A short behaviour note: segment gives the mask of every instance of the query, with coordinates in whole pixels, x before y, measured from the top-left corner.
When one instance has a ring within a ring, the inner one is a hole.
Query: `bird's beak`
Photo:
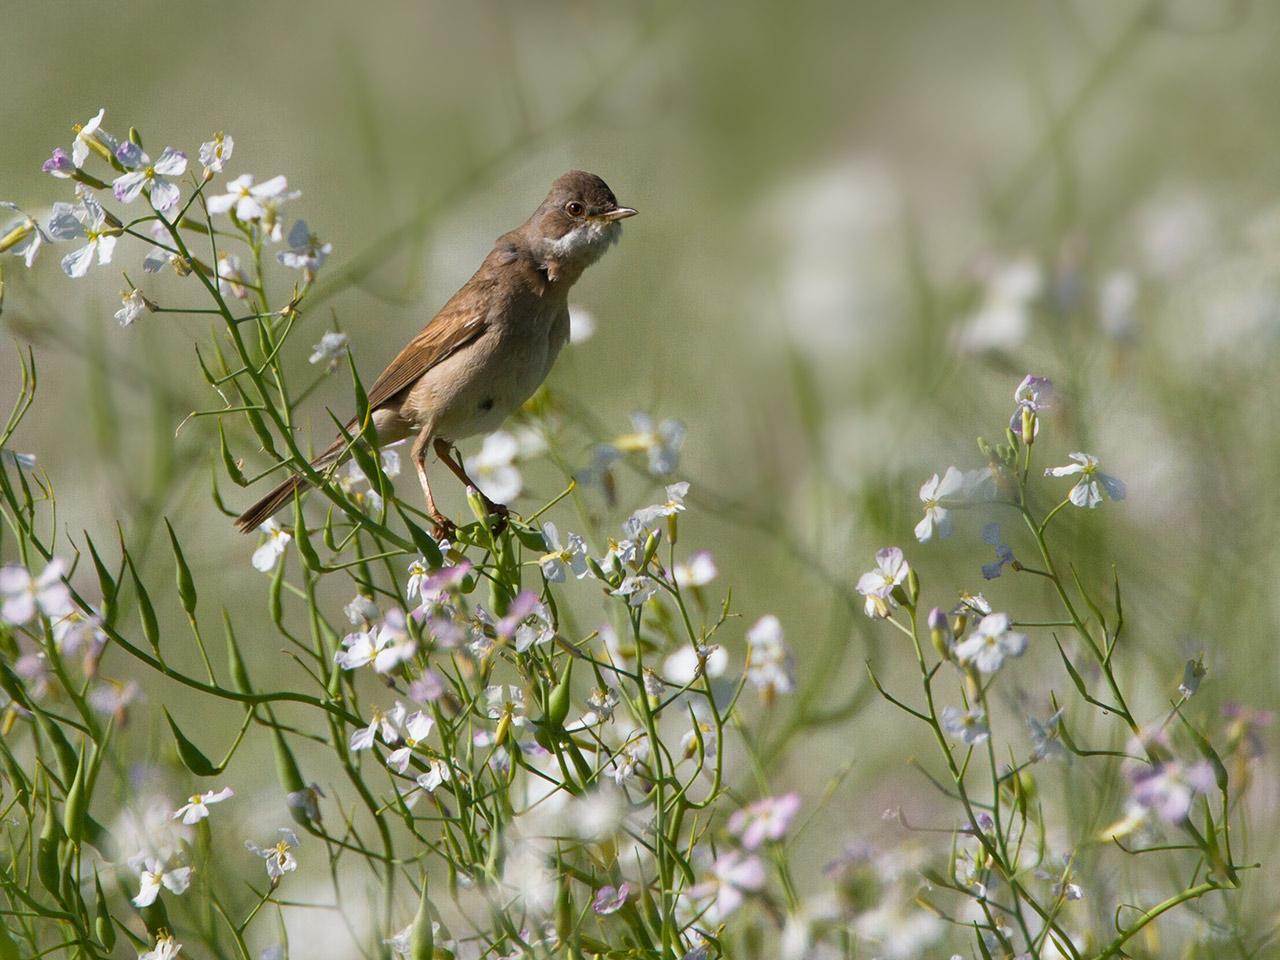
[[[599,215],[599,219],[609,222],[616,221],[631,217],[638,213],[636,209],[625,207],[618,207],[614,209]]]

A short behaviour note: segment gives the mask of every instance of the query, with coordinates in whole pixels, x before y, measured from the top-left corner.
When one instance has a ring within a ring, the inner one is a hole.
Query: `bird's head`
[[[619,205],[613,192],[600,177],[583,171],[573,170],[562,175],[553,183],[546,198],[526,224],[526,235],[534,255],[551,269],[553,276],[576,278],[587,267],[594,263],[621,236],[621,221],[636,214],[637,210]]]

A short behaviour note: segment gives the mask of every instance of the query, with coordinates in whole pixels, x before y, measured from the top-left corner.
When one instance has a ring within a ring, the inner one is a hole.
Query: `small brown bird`
[[[476,273],[390,363],[367,393],[380,446],[415,437],[410,451],[437,534],[448,534],[454,526],[436,506],[427,478],[426,461],[430,447],[463,483],[472,486],[453,445],[463,438],[494,430],[532,395],[545,378],[569,336],[568,292],[589,265],[593,265],[620,236],[621,222],[638,211],[619,205],[607,184],[597,175],[575,170],[558,177],[541,205],[523,225],[501,236]],[[298,474],[278,485],[237,519],[239,530],[252,532],[291,500],[308,481]],[[341,456],[347,442],[340,435],[311,463],[318,467],[330,465]],[[490,513],[505,518],[506,507],[483,498]],[[347,423],[348,433],[358,428],[354,419]]]

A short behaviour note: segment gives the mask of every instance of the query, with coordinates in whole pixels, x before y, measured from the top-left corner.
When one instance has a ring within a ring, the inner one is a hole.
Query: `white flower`
[[[954,466],[949,466],[940,480],[936,473],[920,487],[919,497],[924,505],[924,516],[915,528],[915,534],[919,542],[926,543],[932,540],[936,534],[938,539],[944,539],[949,536],[952,530],[952,522],[948,508],[942,504],[948,498],[953,498],[961,494],[965,486],[964,475]]]
[[[354,753],[372,748],[379,730],[385,743],[392,744],[400,740],[400,728],[405,716],[405,707],[398,702],[387,714],[375,707],[371,712],[371,718],[367,727],[357,729],[350,735],[349,746]]]
[[[105,108],[101,108],[96,115],[79,128],[75,136],[72,147],[72,156],[74,164],[77,168],[83,167],[91,148],[90,142],[96,140],[107,145],[114,153],[114,139],[101,130],[101,123],[105,113]]]
[[[634,524],[640,527],[650,527],[664,517],[670,517],[685,510],[685,500],[690,486],[688,482],[683,481],[665,486],[665,493],[667,498],[664,502],[639,509],[633,513],[631,519]]]
[[[313,272],[322,266],[332,250],[332,243],[322,243],[316,235],[311,233],[305,221],[297,219],[290,230],[287,242],[291,249],[277,253],[277,258],[284,266],[296,269],[303,269]]]
[[[612,596],[627,597],[628,604],[633,607],[641,606],[658,592],[658,585],[652,578],[642,575],[626,576],[617,588],[611,591]]]
[[[597,326],[594,316],[584,308],[576,305],[569,305],[570,329],[570,344],[578,344],[584,342],[593,336]]]
[[[428,769],[416,778],[417,784],[428,793],[434,792],[440,785],[451,779],[451,769],[445,760],[438,758],[428,758],[425,762]]]
[[[985,714],[983,710],[976,708],[965,711],[953,706],[948,706],[943,709],[941,716],[941,724],[944,730],[951,735],[962,739],[965,744],[972,745],[983,742],[989,735],[989,729],[985,721]]]
[[[689,556],[687,560],[675,563],[672,570],[675,583],[681,587],[697,588],[707,585],[717,577],[718,571],[712,555],[709,551],[703,550],[696,552]]]
[[[1040,267],[1032,257],[1023,257],[1010,262],[999,264],[989,269],[982,301],[979,307],[963,321],[957,335],[957,344],[963,351],[974,352],[1012,348],[1021,344],[1030,332],[1031,308],[1043,289],[1043,275]]]
[[[184,824],[191,825],[209,816],[208,805],[226,800],[235,794],[231,788],[227,787],[222,789],[192,795],[186,804],[179,808],[173,815],[173,819],[181,819]]]
[[[297,870],[297,861],[292,851],[300,845],[296,834],[288,828],[279,828],[278,833],[280,838],[271,848],[263,848],[250,841],[246,841],[246,848],[254,854],[263,858],[268,876],[274,881],[278,880],[283,874]]]
[[[172,936],[166,931],[161,931],[157,936],[154,949],[139,956],[139,960],[175,960],[182,948],[182,944],[176,942]]]
[[[728,652],[720,645],[687,645],[666,658],[663,664],[663,678],[671,684],[682,687],[693,683],[699,676],[704,675],[713,678],[723,675],[728,665]]]
[[[644,412],[634,412],[631,416],[633,433],[621,436],[614,440],[612,446],[622,452],[644,451],[647,455],[650,474],[660,477],[669,476],[678,466],[680,453],[686,434],[686,427],[678,420],[668,419],[655,426],[653,418]]]
[[[475,482],[480,491],[491,500],[498,503],[509,503],[517,497],[521,491],[523,482],[519,471],[513,464],[520,449],[516,436],[501,429],[486,436],[478,453],[465,461],[466,472]]]
[[[114,198],[123,203],[132,203],[146,188],[154,210],[163,212],[175,206],[180,198],[180,189],[172,178],[179,177],[187,170],[187,157],[185,153],[166,146],[161,155],[153,162],[139,146],[129,141],[124,141],[115,152],[117,160],[130,171],[115,179],[112,186]]]
[[[271,572],[275,567],[277,562],[284,553],[288,544],[292,539],[291,533],[281,527],[276,520],[272,518],[263,523],[259,529],[267,538],[254,552],[251,559],[252,567],[261,572]]]
[[[233,254],[222,254],[217,261],[217,275],[219,292],[225,296],[232,296],[238,299],[249,299],[250,291],[247,285],[249,281],[242,268],[239,257]]]
[[[234,149],[234,139],[229,135],[219,132],[214,135],[212,140],[202,143],[198,155],[207,179],[211,174],[222,172],[225,164],[231,157]]]
[[[406,771],[412,757],[413,750],[429,736],[434,726],[434,720],[421,711],[416,711],[406,720],[405,727],[404,745],[392,752],[387,759],[387,766],[402,774]]]
[[[23,258],[25,266],[30,268],[38,251],[47,238],[35,219],[28,215],[10,201],[0,201],[0,208],[10,210],[19,214],[18,218],[8,223],[0,234],[0,253],[7,252]]]
[[[80,278],[86,275],[96,255],[99,265],[105,265],[111,262],[117,237],[108,223],[106,213],[96,199],[78,184],[77,193],[80,203],[79,207],[60,202],[54,204],[48,230],[50,236],[55,240],[62,241],[83,238],[89,242],[61,259],[61,267],[66,275],[73,278]]]
[[[324,333],[319,343],[315,345],[309,359],[310,365],[322,364],[330,371],[336,368],[346,351],[349,341],[348,335],[340,332],[330,331]]]
[[[566,581],[566,571],[571,571],[578,580],[584,578],[588,572],[586,549],[585,543],[580,535],[573,533],[568,534],[567,545],[562,544],[557,528],[553,523],[548,522],[543,524],[543,538],[548,552],[540,558],[539,563],[544,576],[549,581],[560,583]]]
[[[640,766],[647,760],[649,753],[648,740],[642,732],[633,730],[628,735],[623,744],[610,760],[610,765],[615,782],[620,786],[636,774]]]
[[[192,867],[180,867],[168,869],[162,861],[154,857],[147,857],[140,872],[140,891],[131,901],[136,907],[143,908],[151,905],[156,901],[162,887],[179,896],[189,887],[192,872]]]
[[[893,597],[894,590],[904,582],[911,570],[904,558],[903,552],[897,547],[882,548],[876,555],[877,568],[862,575],[857,584],[857,591],[865,596],[864,609],[867,617],[878,618],[887,617],[891,609],[897,606],[897,601]]]
[[[0,621],[19,626],[28,623],[38,611],[55,620],[72,612],[73,608],[69,589],[64,580],[65,564],[60,558],[53,558],[38,577],[34,579],[26,568],[16,564],[0,567]]]
[[[148,302],[139,289],[133,288],[121,293],[122,308],[114,313],[114,317],[121,326],[129,326],[144,312],[148,309]]]
[[[334,661],[345,670],[352,670],[371,663],[376,672],[383,674],[390,672],[400,664],[412,658],[416,651],[416,643],[408,634],[403,611],[395,610],[389,612],[377,628],[347,635],[342,642],[342,649],[335,652]]]
[[[761,691],[767,702],[777,693],[790,693],[794,688],[794,682],[791,653],[785,641],[781,624],[775,615],[766,615],[756,622],[747,632],[748,653],[746,675],[748,680]]]
[[[491,685],[485,691],[486,715],[491,719],[500,721],[509,716],[511,725],[519,727],[525,724],[523,691],[518,687],[513,685]]]
[[[1079,475],[1079,479],[1069,492],[1070,503],[1083,508],[1095,508],[1103,501],[1103,493],[1113,501],[1123,500],[1126,495],[1126,488],[1123,482],[1099,470],[1099,460],[1095,456],[1080,452],[1071,452],[1069,457],[1074,463],[1059,467],[1048,468],[1044,475],[1056,477]]]
[[[254,175],[244,174],[229,182],[226,186],[227,193],[208,197],[207,202],[208,209],[211,214],[221,214],[233,210],[236,218],[243,222],[253,221],[262,218],[266,210],[264,203],[270,199],[279,197],[284,194],[287,188],[287,179],[283,176],[276,176],[260,184],[254,184]]]
[[[998,671],[1006,656],[1021,656],[1027,647],[1027,636],[1010,629],[1009,616],[1004,613],[992,613],[985,616],[973,629],[972,633],[955,647],[955,654],[960,663],[974,665],[981,673],[990,674]]]

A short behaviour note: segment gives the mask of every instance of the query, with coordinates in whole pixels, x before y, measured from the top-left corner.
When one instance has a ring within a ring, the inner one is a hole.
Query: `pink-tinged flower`
[[[702,915],[706,923],[713,925],[720,923],[742,905],[747,895],[763,888],[766,877],[763,863],[758,857],[735,850],[730,850],[722,853],[712,864],[709,878],[689,889],[688,895],[696,901],[710,901]]]
[[[499,643],[513,642],[517,652],[524,652],[533,646],[546,643],[553,639],[555,632],[548,607],[529,591],[522,591],[511,603],[505,616],[496,620],[490,613],[482,608],[477,608],[476,617],[480,623],[492,629]]]
[[[973,629],[972,633],[955,646],[954,654],[962,664],[975,666],[981,673],[990,674],[998,671],[1007,656],[1022,656],[1027,646],[1027,636],[1010,629],[1009,616],[1004,613],[993,613],[985,616]]]
[[[88,191],[77,185],[77,192],[80,202],[80,207],[60,202],[54,204],[48,230],[49,234],[54,240],[63,241],[84,238],[88,243],[62,258],[61,267],[66,275],[73,278],[80,278],[86,275],[96,255],[99,265],[110,264],[117,239],[117,229],[109,223],[106,213],[96,199]]]
[[[416,711],[405,720],[404,743],[387,757],[387,766],[402,774],[407,770],[414,751],[431,734],[435,721],[421,711]]]
[[[857,590],[865,597],[864,608],[867,617],[884,618],[888,616],[890,611],[898,605],[893,593],[906,579],[910,571],[909,565],[905,560],[903,553],[898,547],[887,547],[877,552],[876,557],[877,568],[862,575],[857,584]]]
[[[1236,703],[1228,703],[1222,707],[1222,715],[1229,723],[1227,733],[1228,749],[1232,751],[1241,750],[1247,759],[1257,759],[1265,754],[1265,746],[1262,730],[1274,722],[1275,714],[1268,710],[1255,709]]]
[[[210,214],[222,214],[233,210],[235,218],[243,222],[248,222],[261,219],[266,211],[265,205],[269,200],[283,196],[287,189],[287,179],[283,176],[276,176],[260,184],[255,184],[253,174],[244,174],[229,182],[226,186],[227,193],[208,197],[207,206]]]
[[[56,147],[52,152],[51,157],[42,164],[41,170],[57,178],[68,179],[72,177],[78,167],[62,147]]]
[[[72,612],[73,608],[69,589],[64,580],[65,564],[60,558],[53,558],[38,577],[33,577],[26,568],[15,564],[0,567],[0,621],[19,626],[28,624],[39,612],[55,620]]]
[[[173,815],[173,819],[181,819],[184,824],[190,825],[208,817],[210,804],[221,802],[233,796],[234,792],[231,788],[225,787],[220,790],[209,791],[192,795],[186,804],[179,808]]]
[[[729,832],[739,837],[744,848],[748,850],[755,850],[768,841],[779,841],[786,835],[801,806],[801,799],[799,793],[791,792],[779,796],[763,798],[735,812],[730,818],[728,825]]]
[[[1145,809],[1153,811],[1163,820],[1172,824],[1180,823],[1187,818],[1196,794],[1206,792],[1214,788],[1215,780],[1212,768],[1208,762],[1204,761],[1188,765],[1175,760],[1141,767],[1131,772],[1132,796],[1135,802]]]
[[[123,203],[131,203],[145,190],[154,209],[162,213],[175,206],[180,198],[180,189],[172,178],[179,177],[187,170],[187,154],[167,146],[154,163],[141,148],[129,140],[120,145],[116,152],[116,158],[130,171],[115,179],[112,186],[114,198]]]
[[[138,894],[132,899],[132,903],[140,909],[154,904],[160,893],[162,887],[177,895],[181,895],[188,889],[192,873],[192,867],[182,867],[168,868],[159,858],[149,857],[144,860],[140,870],[140,889]]]
[[[1092,509],[1097,507],[1103,500],[1103,493],[1113,501],[1123,500],[1126,495],[1126,488],[1123,482],[1099,470],[1099,461],[1097,457],[1083,452],[1071,452],[1069,457],[1074,463],[1063,466],[1046,469],[1045,475],[1055,477],[1078,475],[1079,478],[1069,493],[1070,502],[1079,507]]]
[[[934,539],[944,539],[951,535],[953,525],[947,503],[957,500],[963,493],[965,486],[965,475],[952,465],[941,478],[935,473],[919,489],[919,498],[924,505],[924,515],[915,528],[914,532],[919,542],[926,543]]]
[[[322,242],[315,234],[311,233],[305,221],[296,220],[290,230],[287,241],[290,249],[278,253],[277,258],[282,265],[295,269],[302,269],[312,273],[320,268],[332,251],[332,243]]]
[[[600,888],[593,899],[592,908],[597,915],[603,916],[618,912],[625,904],[629,894],[629,885],[625,882],[616,887],[606,885]]]
[[[234,147],[234,139],[220,131],[214,135],[212,140],[202,143],[198,155],[203,168],[206,179],[213,174],[222,172],[225,164],[232,155]]]
[[[1026,444],[1031,445],[1038,434],[1040,418],[1038,414],[1049,407],[1053,389],[1052,382],[1047,378],[1028,374],[1015,391],[1015,409],[1010,420],[1009,429]]]
[[[0,209],[6,209],[18,213],[18,217],[8,223],[0,234],[0,253],[9,253],[22,258],[26,267],[30,268],[40,247],[48,239],[35,219],[24,212],[15,204],[9,201],[0,201]]]

